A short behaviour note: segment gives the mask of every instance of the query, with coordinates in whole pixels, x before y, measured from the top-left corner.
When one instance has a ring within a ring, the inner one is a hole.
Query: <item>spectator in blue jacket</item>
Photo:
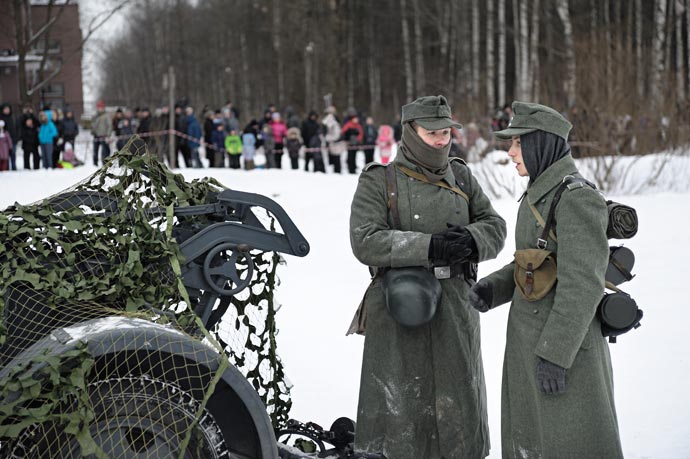
[[[39,118],[40,126],[38,134],[44,168],[51,169],[54,167],[53,162],[53,147],[55,138],[58,136],[58,131],[52,120],[52,111],[48,109],[39,113]]]
[[[192,160],[192,164],[194,168],[203,168],[202,164],[200,160],[199,153],[200,141],[202,137],[202,132],[200,124],[194,115],[194,111],[193,107],[186,107],[187,123],[187,135],[193,139],[187,139],[187,145],[190,151]]]

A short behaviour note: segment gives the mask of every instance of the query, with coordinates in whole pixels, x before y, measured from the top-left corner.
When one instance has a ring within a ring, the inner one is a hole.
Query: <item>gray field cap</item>
[[[401,123],[404,124],[413,121],[428,130],[438,130],[453,127],[461,129],[462,125],[452,120],[451,113],[451,109],[445,97],[440,95],[438,96],[427,96],[419,98],[412,102],[403,106]]]
[[[566,140],[573,125],[554,109],[540,104],[515,101],[512,105],[514,115],[506,129],[494,132],[494,136],[500,139],[509,140],[513,137],[518,136],[538,130],[552,133]]]

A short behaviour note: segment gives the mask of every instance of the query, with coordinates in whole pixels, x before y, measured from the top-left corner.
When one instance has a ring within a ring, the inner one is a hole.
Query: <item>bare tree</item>
[[[655,0],[654,17],[654,32],[652,44],[652,57],[651,80],[651,92],[652,104],[654,108],[659,108],[661,103],[661,82],[664,71],[664,50],[666,22],[666,0]]]
[[[684,7],[681,0],[674,1],[675,25],[676,51],[676,97],[680,100],[685,100],[686,97],[685,92],[685,79],[683,74],[685,65],[684,63],[683,44],[683,38],[682,34],[683,22]]]
[[[498,88],[498,100],[500,104],[505,103],[506,99],[505,89],[506,85],[506,38],[505,7],[505,0],[498,0],[498,83],[497,81]]]
[[[282,23],[281,0],[273,0],[273,22],[272,32],[273,42],[273,47],[275,54],[278,98],[279,104],[282,106],[284,102],[285,84],[284,61],[282,50]]]
[[[530,98],[533,100],[539,99],[539,93],[540,91],[538,73],[539,69],[539,51],[538,53],[540,26],[539,26],[541,14],[540,13],[540,0],[533,0],[533,8],[532,21],[530,35],[530,57],[528,77],[531,84],[530,90],[531,94]]]
[[[480,16],[478,0],[472,0],[471,14],[472,22],[471,49],[472,62],[471,65],[471,91],[473,99],[477,99],[479,93],[480,83],[479,59],[480,57]]]
[[[573,43],[573,36],[572,27],[569,10],[568,0],[558,0],[557,9],[559,17],[563,25],[563,37],[566,50],[566,61],[565,90],[567,98],[567,103],[569,107],[575,106],[576,96],[576,61]]]
[[[495,94],[495,67],[494,44],[494,0],[487,0],[486,4],[487,8],[486,29],[486,89],[487,107],[489,111],[494,110],[496,105]]]
[[[410,0],[412,4],[414,13],[413,17],[415,50],[416,82],[416,86],[418,95],[423,95],[426,91],[426,87],[424,63],[424,53],[422,45],[423,40],[422,35],[421,21],[418,0]]]
[[[635,0],[635,40],[636,44],[635,48],[636,68],[637,94],[639,98],[644,97],[645,93],[644,69],[643,58],[643,45],[642,41],[643,23],[642,0]]]
[[[406,90],[406,101],[412,101],[414,92],[413,81],[413,75],[411,58],[410,41],[407,19],[407,11],[406,0],[400,0],[400,6],[402,33],[402,44],[404,56],[404,62]]]

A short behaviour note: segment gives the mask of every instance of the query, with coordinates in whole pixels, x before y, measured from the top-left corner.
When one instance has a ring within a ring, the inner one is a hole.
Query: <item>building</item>
[[[78,120],[83,112],[82,66],[82,53],[81,49],[82,35],[80,27],[78,4],[68,0],[58,1],[51,8],[42,1],[30,1],[30,21],[25,12],[20,13],[23,24],[31,24],[34,33],[40,30],[47,23],[49,11],[51,18],[56,18],[48,33],[43,35],[36,43],[32,44],[26,54],[26,68],[28,88],[32,87],[39,82],[41,65],[45,59],[43,74],[48,77],[61,63],[62,68],[56,77],[41,89],[32,95],[32,103],[37,109],[49,104],[54,108],[71,108]],[[16,36],[14,2],[3,0],[0,3],[5,10],[0,13],[0,102],[11,103],[14,113],[20,113],[21,99],[19,91],[18,48]]]

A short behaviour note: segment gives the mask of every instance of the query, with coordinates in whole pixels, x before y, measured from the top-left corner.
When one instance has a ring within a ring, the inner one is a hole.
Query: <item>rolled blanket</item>
[[[638,227],[638,219],[635,209],[629,206],[611,201],[607,201],[607,204],[609,219],[607,230],[607,237],[610,239],[627,239],[631,238],[637,233]]]

